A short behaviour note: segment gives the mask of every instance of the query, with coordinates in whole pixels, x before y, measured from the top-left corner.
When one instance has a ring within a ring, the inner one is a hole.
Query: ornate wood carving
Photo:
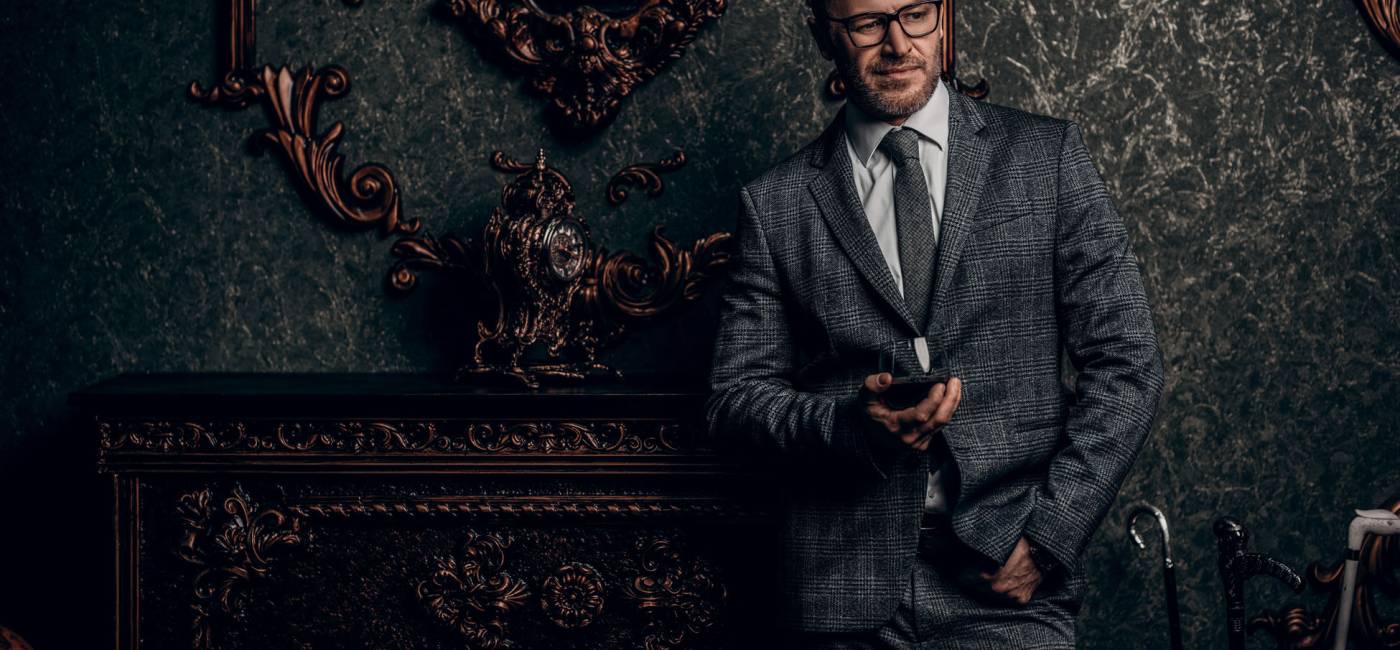
[[[1400,622],[1385,622],[1376,603],[1375,593],[1379,591],[1393,597],[1400,596],[1400,538],[1370,536],[1363,542],[1357,574],[1357,583],[1353,598],[1352,619],[1349,642],[1357,648],[1400,649]],[[1305,573],[1312,593],[1327,594],[1327,600],[1320,615],[1312,614],[1303,606],[1287,607],[1257,615],[1249,621],[1249,631],[1263,630],[1274,637],[1280,649],[1328,648],[1335,635],[1342,588],[1344,561],[1338,560],[1329,565],[1319,562],[1311,563]],[[1381,507],[1400,514],[1400,499],[1395,499]]]
[[[943,78],[953,91],[960,92],[975,99],[984,99],[989,93],[988,81],[983,79],[974,84],[969,85],[962,81],[956,73],[957,60],[956,53],[956,13],[955,8],[956,0],[943,0],[941,20],[943,37],[941,53]],[[845,85],[837,71],[832,69],[823,84],[823,91],[829,99],[838,100],[845,98]]]
[[[607,186],[607,198],[612,205],[619,206],[630,196],[626,186],[631,185],[645,189],[648,196],[655,198],[661,195],[664,190],[664,184],[659,174],[679,170],[686,162],[684,150],[677,150],[674,154],[656,163],[641,163],[627,166],[613,175]]]
[[[302,498],[288,503],[286,509],[298,516],[309,518],[386,518],[402,516],[469,516],[537,520],[543,519],[620,520],[681,516],[700,519],[733,519],[764,517],[766,513],[743,505],[710,498],[640,496],[498,496],[480,497],[454,496],[395,499],[371,497],[336,498]]]
[[[682,552],[673,540],[662,537],[639,540],[636,549],[642,571],[626,587],[625,594],[639,609],[647,621],[646,649],[653,650],[684,647],[690,640],[714,628],[718,622],[718,614],[727,596],[725,587],[711,566],[702,558]]]
[[[299,546],[303,542],[300,519],[288,516],[275,508],[260,509],[237,484],[222,501],[218,510],[213,509],[211,490],[207,488],[181,495],[177,511],[183,524],[183,538],[178,548],[179,557],[198,568],[193,582],[194,598],[194,632],[192,648],[211,648],[214,622],[219,617],[238,620],[240,602],[249,584],[267,575],[276,558],[289,547]]]
[[[393,233],[412,234],[420,228],[419,220],[401,221],[399,192],[392,174],[387,168],[376,163],[368,163],[357,168],[346,181],[340,175],[344,157],[336,152],[344,127],[338,120],[323,134],[316,134],[316,122],[322,100],[339,98],[350,90],[348,73],[340,67],[330,66],[317,70],[308,66],[293,74],[289,68],[265,66],[260,73],[260,82],[275,126],[261,132],[264,142],[281,148],[304,192],[315,199],[317,205],[343,225],[360,226],[381,225],[384,236]]]
[[[500,233],[537,224],[541,215],[558,215],[584,222],[574,211],[573,192],[565,176],[545,163],[542,153],[534,165],[526,165],[495,151],[490,162],[501,171],[519,173],[515,180],[503,190],[501,204],[493,211],[484,244],[449,235],[439,238],[427,234],[399,239],[391,251],[399,258],[389,272],[388,285],[403,292],[417,285],[416,273],[422,269],[443,270],[486,281],[496,299],[495,315],[477,322],[478,340],[464,374],[492,373],[513,377],[534,388],[542,376],[579,379],[591,371],[615,372],[597,359],[600,350],[621,341],[629,328],[698,299],[706,282],[731,262],[732,235],[723,232],[712,234],[684,250],[665,237],[659,225],[652,232],[653,265],[628,252],[611,253],[591,246],[576,288],[569,290],[566,302],[561,294],[533,290],[533,281],[515,279],[535,274],[529,265],[536,254],[528,236],[503,237]],[[529,359],[527,349],[542,345],[546,359]]]
[[[678,423],[647,421],[551,421],[479,422],[440,420],[400,421],[345,420],[321,421],[220,420],[196,422],[112,419],[97,423],[101,453],[128,450],[169,453],[263,451],[288,452],[327,451],[351,453],[404,452],[557,455],[582,454],[656,454],[682,451]]]
[[[1372,27],[1383,37],[1388,48],[1393,54],[1400,56],[1400,0],[1358,0]]]
[[[255,0],[221,0],[218,6],[218,25],[221,33],[216,81],[207,89],[196,81],[189,84],[188,93],[191,98],[207,105],[220,105],[232,109],[244,108],[260,97],[261,87],[254,83],[250,83],[246,76],[255,56]]]
[[[513,646],[508,638],[507,618],[525,605],[529,595],[524,583],[504,570],[506,549],[510,544],[509,540],[495,534],[480,534],[468,530],[459,558],[439,559],[439,570],[428,579],[418,584],[417,593],[420,603],[439,621],[457,632],[474,648],[485,650]]]
[[[589,626],[604,611],[604,582],[594,567],[581,563],[571,563],[560,566],[542,582],[541,606],[547,617],[562,629],[578,629]]]
[[[569,130],[590,132],[613,120],[622,102],[637,86],[659,73],[672,60],[679,58],[703,24],[724,14],[728,0],[638,0],[625,4],[633,10],[622,16],[611,15],[588,4],[523,0],[446,0],[449,11],[489,52],[503,56],[508,67],[529,77],[529,88],[547,98],[551,115]]]
[[[281,147],[300,192],[318,209],[343,226],[382,226],[384,236],[391,233],[412,234],[420,227],[418,220],[401,221],[399,192],[391,171],[382,165],[370,162],[357,168],[346,181],[339,176],[344,157],[336,152],[344,127],[338,121],[324,134],[316,134],[316,121],[322,100],[338,98],[349,92],[349,73],[334,65],[316,71],[308,66],[294,74],[287,67],[264,66],[261,70],[254,70],[256,0],[222,0],[219,6],[219,24],[222,32],[217,82],[206,88],[196,81],[189,84],[188,96],[206,105],[217,105],[239,110],[261,100],[274,126],[260,132],[262,143]],[[353,6],[359,2],[347,0],[346,4]]]

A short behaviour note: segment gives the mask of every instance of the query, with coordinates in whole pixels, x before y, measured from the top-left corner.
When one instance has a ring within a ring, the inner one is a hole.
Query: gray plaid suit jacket
[[[838,114],[821,137],[742,188],[737,233],[742,257],[723,296],[706,412],[712,437],[752,441],[774,453],[784,508],[782,582],[787,628],[809,632],[851,632],[875,628],[891,618],[913,566],[929,461],[927,455],[868,445],[868,421],[856,399],[862,378],[875,370],[879,345],[889,339],[925,335],[964,386],[964,401],[943,432],[960,476],[951,515],[954,532],[964,543],[1001,565],[1023,534],[1056,558],[1082,583],[1081,552],[1106,513],[1151,428],[1162,386],[1162,362],[1140,273],[1121,220],[1074,124],[951,95],[948,178],[927,332],[918,332],[883,259],[857,196],[844,141],[844,116]],[[1061,378],[1065,358],[1077,373],[1068,384]]]

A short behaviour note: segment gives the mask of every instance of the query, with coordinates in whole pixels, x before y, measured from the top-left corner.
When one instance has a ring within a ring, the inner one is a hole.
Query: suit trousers
[[[880,628],[857,634],[793,634],[784,639],[788,648],[807,650],[1063,650],[1075,649],[1075,632],[1085,578],[1080,574],[1042,582],[1029,604],[1024,606],[992,600],[963,585],[975,580],[979,571],[996,572],[996,564],[962,543],[954,536],[946,516],[927,517],[920,536],[918,557],[894,616]]]

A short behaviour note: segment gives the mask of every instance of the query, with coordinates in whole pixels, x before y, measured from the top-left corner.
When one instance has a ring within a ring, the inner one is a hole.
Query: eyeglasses
[[[939,24],[941,12],[941,0],[924,0],[904,6],[893,12],[866,12],[843,18],[826,17],[828,20],[842,24],[854,46],[860,48],[874,47],[883,43],[887,36],[889,24],[893,21],[897,21],[908,38],[920,38],[936,30]]]

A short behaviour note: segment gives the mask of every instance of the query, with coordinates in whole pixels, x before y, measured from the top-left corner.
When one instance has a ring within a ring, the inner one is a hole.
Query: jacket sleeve
[[[1163,385],[1162,360],[1138,264],[1130,248],[1125,227],[1085,147],[1079,126],[1069,123],[1064,131],[1058,170],[1057,228],[1054,267],[1057,317],[1061,341],[1077,374],[1064,430],[1068,443],[1050,462],[1047,480],[1037,494],[1037,504],[1026,524],[1025,535],[1071,571],[1077,568],[1078,558],[1105,515],[1149,433]]]
[[[747,188],[740,191],[742,203],[737,229],[740,258],[722,298],[720,321],[715,343],[706,412],[710,435],[713,439],[740,438],[783,454],[823,456],[869,470],[882,478],[887,477],[889,458],[869,446],[864,411],[857,402],[858,386],[852,386],[849,396],[839,397],[796,390],[792,380],[797,364],[797,349],[782,284],[752,197]]]

